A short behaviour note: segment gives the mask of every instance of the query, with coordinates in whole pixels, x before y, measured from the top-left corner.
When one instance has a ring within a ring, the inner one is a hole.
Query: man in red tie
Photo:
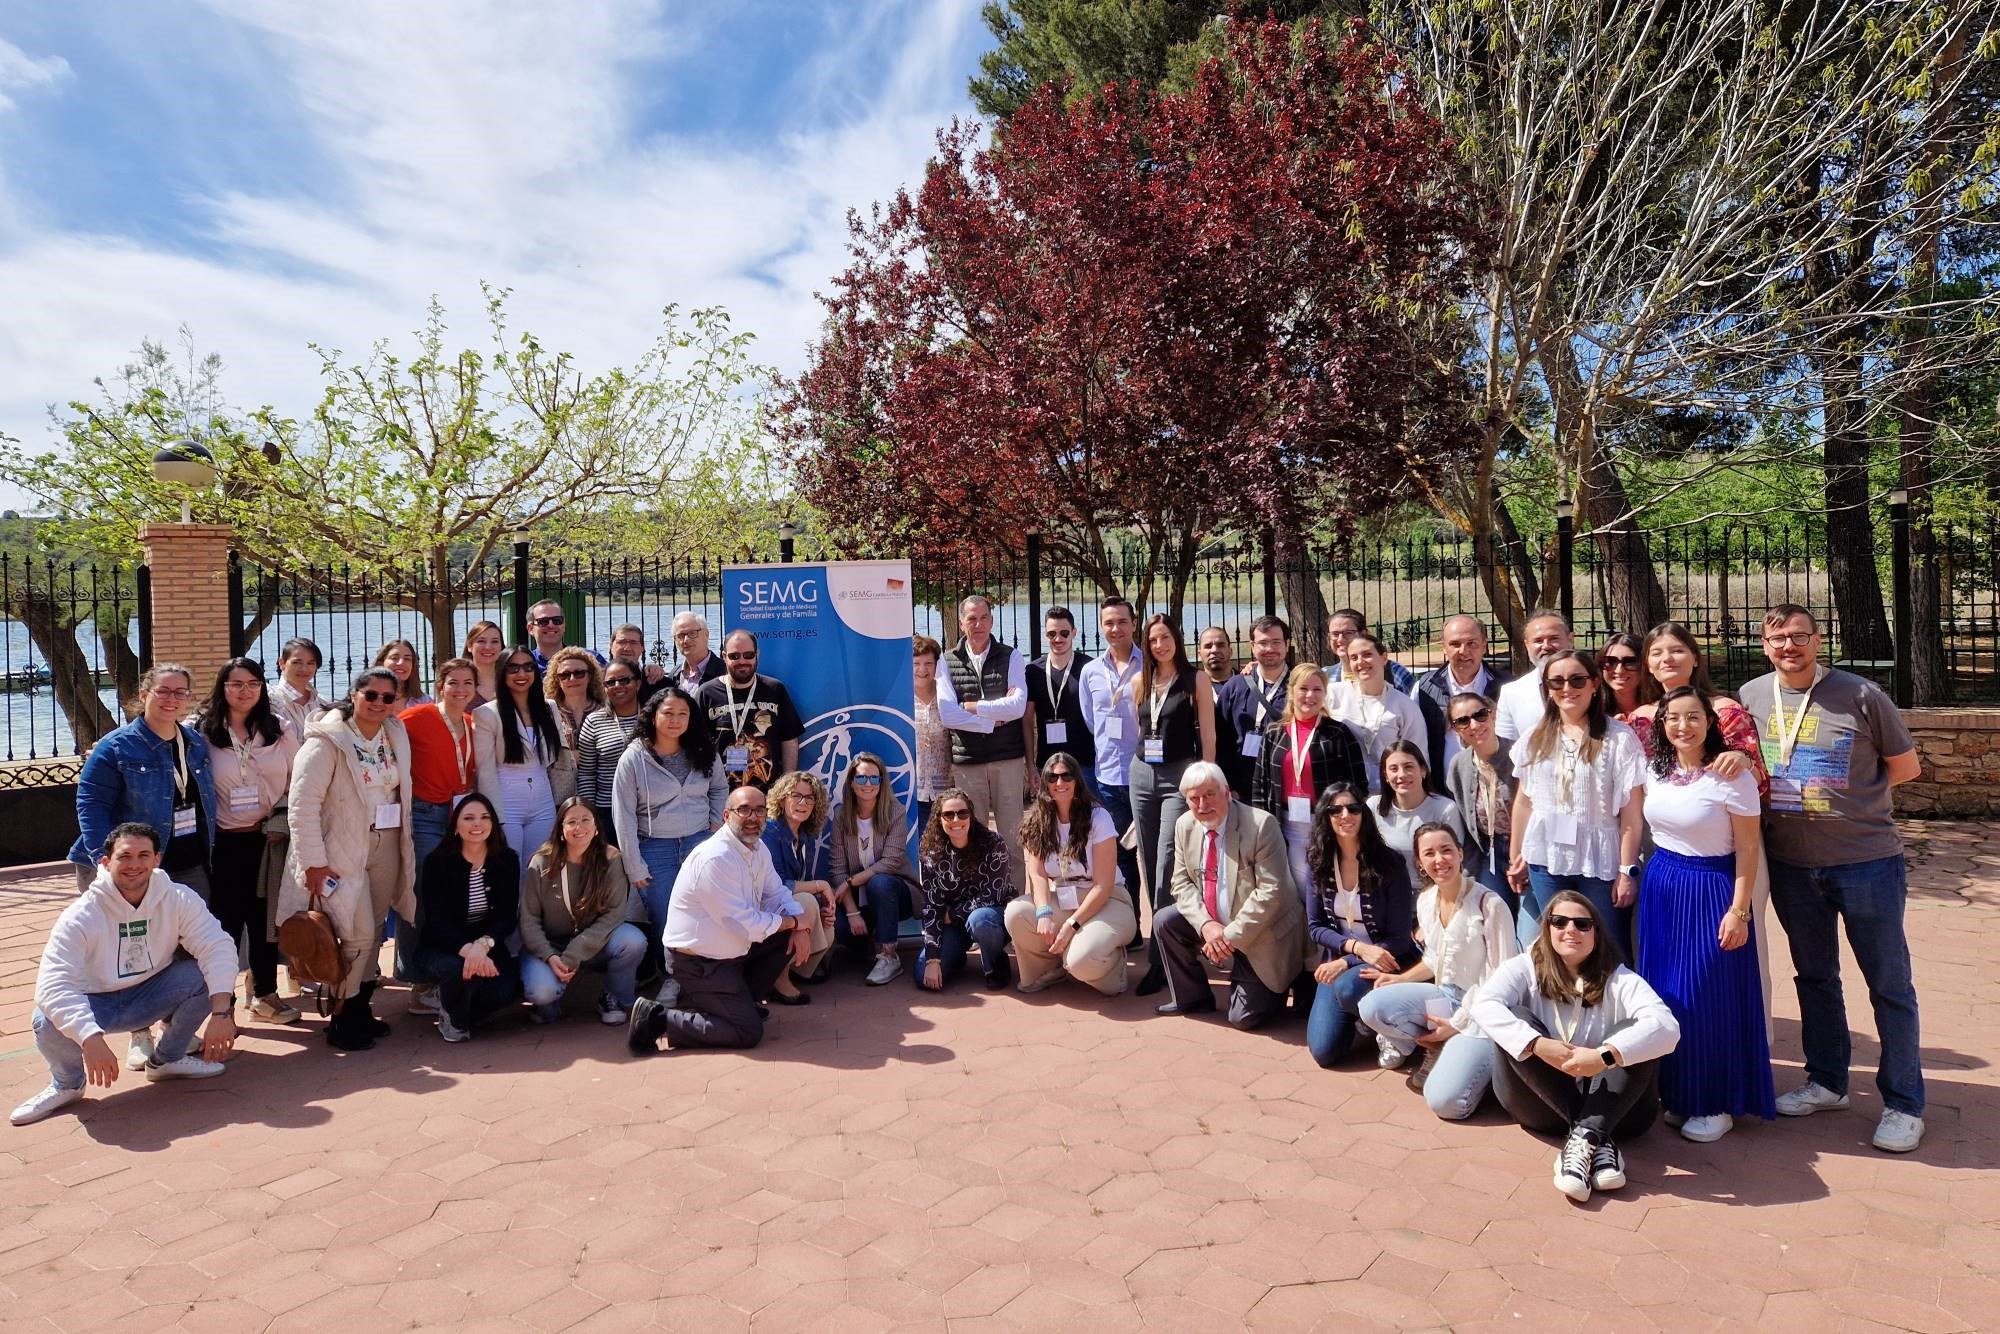
[[[1153,928],[1174,1000],[1157,1008],[1161,1014],[1195,1014],[1217,1009],[1205,967],[1211,964],[1229,980],[1228,1021],[1237,1028],[1254,1029],[1280,1013],[1304,966],[1306,934],[1302,901],[1291,880],[1282,830],[1274,817],[1233,798],[1223,771],[1213,763],[1195,762],[1186,769],[1179,788],[1190,809],[1176,823],[1176,873],[1171,887],[1174,901],[1155,914]]]

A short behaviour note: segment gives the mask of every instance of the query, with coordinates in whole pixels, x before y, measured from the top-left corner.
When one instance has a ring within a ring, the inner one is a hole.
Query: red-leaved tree
[[[979,125],[948,127],[920,188],[851,221],[851,263],[826,297],[827,333],[787,395],[782,416],[800,489],[849,547],[903,547],[932,559],[1019,552],[1028,530],[1040,530],[1051,552],[1118,592],[1121,540],[1139,543],[1146,570],[1165,572],[1176,613],[1197,548],[1210,535],[1265,526],[1294,536],[1327,519],[1377,511],[1400,494],[1411,471],[1439,466],[1463,444],[1462,396],[1417,344],[1418,312],[1453,306],[1480,240],[1479,213],[1437,123],[1400,89],[1392,61],[1358,24],[1342,42],[1274,22],[1234,24],[1224,54],[1204,64],[1190,89],[1163,94],[1115,84],[1065,107],[1062,88],[1049,85],[1010,119],[999,142],[982,148]]]

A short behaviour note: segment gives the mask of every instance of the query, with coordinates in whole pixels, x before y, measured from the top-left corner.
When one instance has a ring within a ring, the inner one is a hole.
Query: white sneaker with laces
[[[155,1057],[155,1043],[153,1031],[149,1027],[133,1032],[130,1036],[130,1041],[125,1058],[125,1066],[127,1070],[137,1072],[145,1070]]]
[[[1898,1153],[1912,1152],[1920,1146],[1925,1128],[1923,1118],[1894,1109],[1886,1109],[1883,1113],[1872,1141],[1874,1147],[1885,1152]]]
[[[899,955],[878,955],[874,965],[866,978],[866,984],[873,986],[885,985],[902,974],[903,968]]]
[[[1572,1131],[1555,1161],[1553,1181],[1556,1188],[1577,1203],[1588,1202],[1592,1188],[1593,1145],[1584,1132]]]
[[[1395,1070],[1401,1068],[1408,1059],[1408,1055],[1397,1048],[1387,1034],[1377,1033],[1376,1038],[1378,1049],[1378,1067],[1385,1070]]]
[[[1596,1145],[1592,1152],[1590,1181],[1593,1188],[1598,1191],[1614,1191],[1622,1188],[1627,1182],[1622,1154],[1615,1144],[1607,1140]]]
[[[440,1013],[437,1020],[438,1031],[443,1040],[452,1043],[461,1043],[469,1041],[471,1035],[469,1031],[456,1026],[447,1015]]]
[[[157,1059],[147,1062],[143,1074],[149,1083],[174,1079],[215,1077],[223,1073],[226,1068],[225,1063],[209,1061],[191,1053],[172,1061],[162,1062]]]
[[[1777,1112],[1783,1116],[1806,1116],[1820,1111],[1845,1109],[1851,1105],[1848,1095],[1833,1092],[1809,1080],[1796,1088],[1778,1096],[1775,1101]]]
[[[1681,1135],[1688,1140],[1699,1143],[1711,1143],[1723,1138],[1733,1127],[1733,1117],[1728,1114],[1713,1114],[1686,1119],[1679,1128]]]
[[[441,1013],[441,1005],[438,988],[433,985],[413,988],[410,994],[409,1012],[413,1014],[426,1015],[435,1015]]]
[[[10,1115],[10,1123],[15,1126],[26,1126],[44,1119],[60,1109],[83,1099],[85,1092],[83,1088],[64,1089],[51,1084],[16,1107]]]
[[[1020,982],[1017,988],[1018,992],[1023,995],[1034,994],[1044,991],[1066,980],[1068,976],[1066,969],[1061,967],[1055,967],[1032,982],[1024,980]]]

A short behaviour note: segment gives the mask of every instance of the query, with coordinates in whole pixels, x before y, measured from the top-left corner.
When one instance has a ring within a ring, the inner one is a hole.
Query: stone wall
[[[2000,709],[1952,709],[1920,708],[1907,711],[1903,717],[1915,738],[1922,764],[1920,778],[1895,789],[1895,810],[1900,815],[1926,817],[2000,817]]]

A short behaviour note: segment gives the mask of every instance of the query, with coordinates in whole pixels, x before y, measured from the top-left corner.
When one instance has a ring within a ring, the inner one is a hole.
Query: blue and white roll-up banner
[[[746,628],[758,637],[759,671],[785,683],[805,727],[800,743],[800,768],[817,774],[837,800],[846,766],[856,754],[871,753],[883,760],[894,795],[911,820],[911,861],[915,865],[915,736],[911,641],[915,626],[909,561],[850,561],[804,564],[725,567],[722,573],[725,632]]]

